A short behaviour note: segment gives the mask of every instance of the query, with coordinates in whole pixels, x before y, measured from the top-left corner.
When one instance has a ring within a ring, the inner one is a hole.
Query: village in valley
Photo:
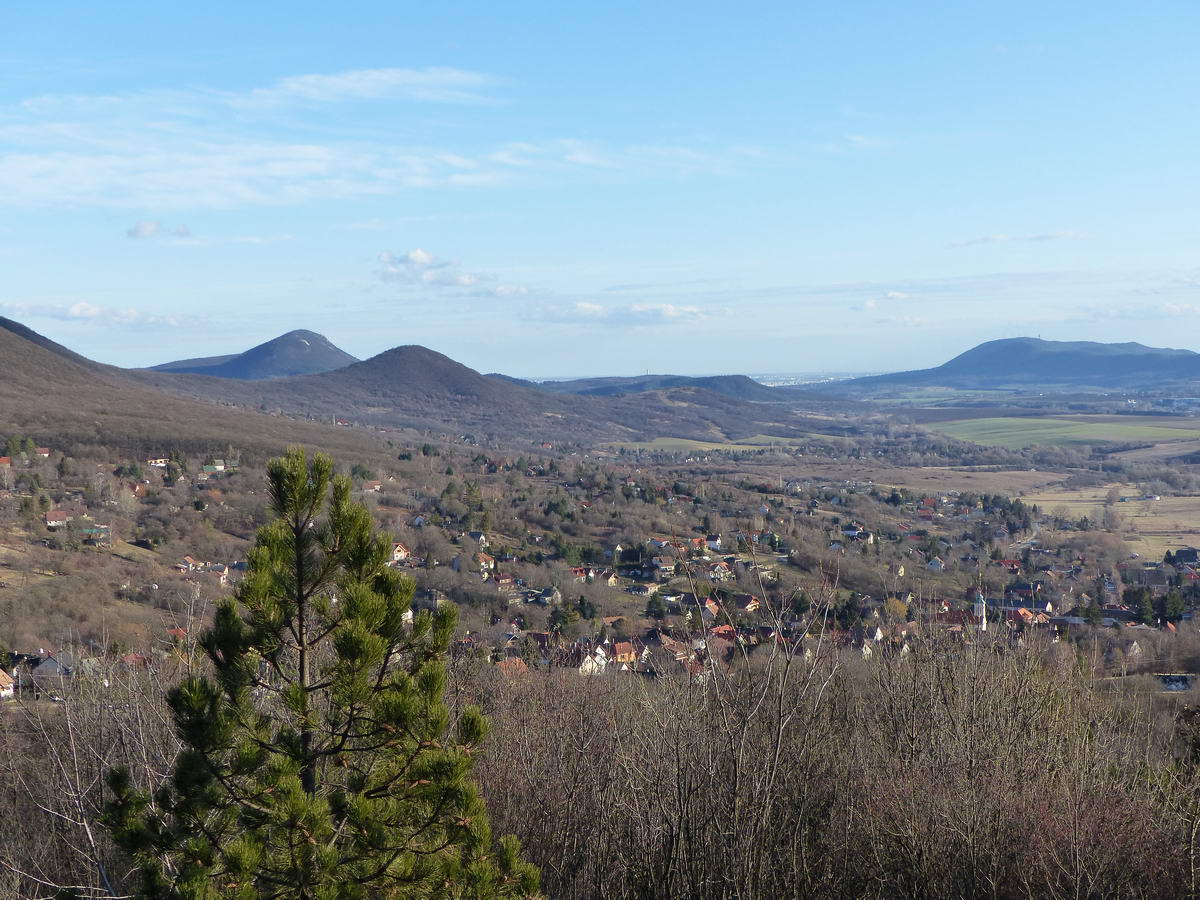
[[[0,160],[0,900],[919,900],[1200,900],[1200,339],[1200,278],[1195,242],[1199,4],[695,4],[221,4],[5,3]]]
[[[394,446],[393,462],[347,465],[356,496],[393,535],[391,564],[414,581],[413,612],[454,604],[460,612],[454,654],[488,662],[510,676],[536,669],[703,680],[714,665],[727,668],[778,650],[811,659],[819,651],[862,659],[907,653],[916,641],[974,641],[984,634],[1017,644],[1091,641],[1100,648],[1100,667],[1109,675],[1178,670],[1192,644],[1173,639],[1200,596],[1200,550],[1182,545],[1153,560],[1133,551],[1117,514],[1122,489],[1109,491],[1109,522],[1078,520],[997,491],[904,487],[905,469],[878,470],[896,483],[842,477],[836,460],[789,449],[705,454],[560,450],[540,444],[514,456],[483,452],[472,440]],[[237,589],[255,530],[263,521],[261,462],[247,465],[235,448],[192,458],[177,450],[133,460],[86,458],[15,435],[0,462],[0,608],[8,611],[0,641],[7,656],[0,694],[55,695],[65,680],[86,675],[101,658],[119,659],[123,666],[152,670],[189,654],[217,599]],[[989,480],[1003,488],[1007,475],[1000,469]],[[990,476],[963,475],[987,486]],[[1017,470],[1008,481],[1025,487]]]

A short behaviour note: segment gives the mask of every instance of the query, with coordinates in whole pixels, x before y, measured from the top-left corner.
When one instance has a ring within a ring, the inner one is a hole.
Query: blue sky
[[[1198,7],[1193,3],[648,3],[236,4],[212,1],[184,14],[179,4],[3,4],[0,16],[0,312],[104,362],[143,366],[178,357],[235,352],[296,327],[313,329],[364,358],[398,344],[422,343],[482,370],[529,376],[679,372],[874,371],[937,363],[980,341],[1022,334],[1200,348],[1199,118],[1196,114]]]

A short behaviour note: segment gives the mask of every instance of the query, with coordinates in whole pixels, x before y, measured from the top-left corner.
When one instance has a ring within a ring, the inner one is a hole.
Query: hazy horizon
[[[136,1],[116,11],[74,2],[6,8],[0,45],[7,78],[0,87],[1,312],[92,358],[128,367],[243,350],[302,323],[360,358],[410,342],[431,347],[479,370],[512,372],[882,371],[934,365],[988,339],[1019,336],[1178,345],[1200,312],[1200,267],[1194,259],[1195,147],[1200,126],[1186,115],[1198,65],[1191,44],[1200,9],[1172,3],[1161,16],[1130,7],[1016,4],[951,8],[928,3],[807,9],[784,3],[762,3],[732,19],[720,7],[619,3],[589,10],[535,2],[514,11],[475,3],[412,9],[368,2],[347,13],[219,2],[194,11]]]

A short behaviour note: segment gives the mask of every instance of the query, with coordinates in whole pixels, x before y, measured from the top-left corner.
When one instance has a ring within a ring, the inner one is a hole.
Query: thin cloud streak
[[[775,149],[739,143],[689,146],[670,142],[613,142],[562,137],[494,142],[489,146],[428,146],[380,137],[378,113],[350,110],[340,118],[345,136],[336,140],[288,139],[291,134],[326,134],[318,105],[361,103],[380,105],[401,101],[455,103],[493,101],[482,91],[500,82],[493,75],[435,66],[428,69],[371,69],[291,76],[241,93],[209,90],[148,91],[106,96],[52,95],[31,98],[0,109],[0,192],[10,206],[28,208],[104,206],[129,209],[228,208],[302,204],[320,200],[358,200],[416,190],[480,190],[500,187],[743,176],[770,168],[787,168],[830,147],[809,142]],[[845,141],[846,150],[858,146],[859,141]]]
[[[119,327],[178,327],[183,325],[198,324],[204,320],[194,316],[166,316],[149,313],[132,307],[118,308],[103,306],[82,301],[67,305],[17,302],[0,302],[0,310],[14,316],[61,321],[85,322],[96,325]]]
[[[16,152],[0,155],[0,192],[10,206],[38,208],[85,206],[166,209],[294,205],[319,200],[346,200],[388,196],[407,190],[488,188],[619,177],[623,179],[686,178],[700,175],[733,176],[740,172],[740,158],[719,149],[700,152],[680,147],[608,148],[614,167],[600,170],[572,161],[571,141],[555,141],[477,156],[478,171],[468,171],[445,152],[380,146],[301,144],[254,140],[216,143],[197,133],[195,139],[177,142],[148,134],[145,146],[94,153],[71,152],[50,147],[38,152]]]
[[[170,237],[185,240],[192,239],[192,235],[187,225],[178,225],[171,228],[165,228],[160,222],[143,220],[138,222],[125,232],[129,239],[142,240],[164,237]]]
[[[604,305],[588,301],[578,301],[573,303],[545,305],[528,310],[525,317],[530,320],[559,324],[584,324],[620,326],[642,326],[675,325],[699,321],[709,318],[709,314],[697,307],[663,303],[639,303],[616,305]]]
[[[228,98],[231,105],[249,108],[270,107],[294,102],[333,103],[360,100],[406,99],[424,102],[483,102],[487,99],[479,92],[495,83],[495,79],[482,73],[447,67],[430,67],[423,69],[389,68],[352,70],[331,74],[310,74],[281,78],[270,87],[254,89],[245,94]]]
[[[983,245],[1003,243],[1024,242],[1036,243],[1063,240],[1077,240],[1085,238],[1084,234],[1071,231],[1062,231],[1023,235],[1012,235],[1001,233],[951,242],[946,246],[951,249],[956,249]]]

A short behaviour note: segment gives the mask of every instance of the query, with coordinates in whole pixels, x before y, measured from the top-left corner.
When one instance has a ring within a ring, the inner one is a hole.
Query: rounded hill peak
[[[355,363],[357,359],[336,347],[325,336],[312,331],[300,329],[288,332],[237,355],[184,360],[153,367],[157,370],[245,380],[259,380],[327,372]]]

